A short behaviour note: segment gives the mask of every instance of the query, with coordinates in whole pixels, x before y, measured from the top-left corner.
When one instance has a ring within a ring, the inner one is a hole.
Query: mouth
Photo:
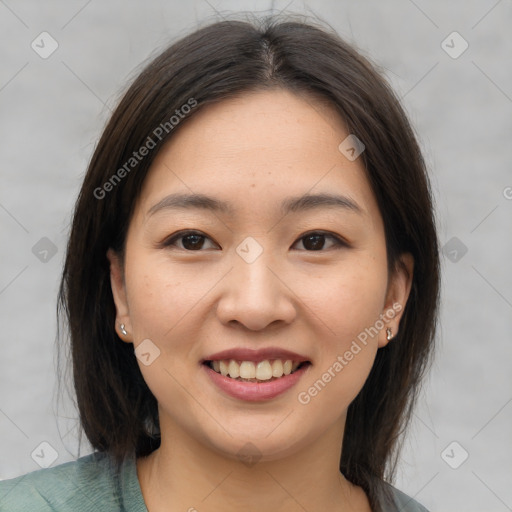
[[[203,364],[218,374],[224,377],[241,382],[250,382],[255,383],[272,382],[281,379],[286,376],[290,375],[312,364],[308,361],[296,361],[289,359],[266,359],[258,362],[252,361],[244,361],[232,359],[224,359],[222,360],[205,360]]]
[[[209,382],[225,396],[243,401],[256,403],[269,401],[283,395],[292,388],[306,375],[313,364],[309,361],[299,361],[275,359],[265,359],[261,361],[253,361],[229,359],[205,360],[200,366],[204,371]]]

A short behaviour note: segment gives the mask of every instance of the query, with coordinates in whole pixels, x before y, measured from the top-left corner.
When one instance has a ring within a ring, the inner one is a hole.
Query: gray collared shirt
[[[8,480],[0,481],[0,511],[5,512],[132,512],[148,512],[145,504],[137,475],[135,459],[130,457],[123,463],[119,472],[115,470],[109,456],[101,452],[96,452],[54,467],[39,470]],[[428,512],[425,508],[411,498],[389,485],[395,504],[382,504],[384,512]]]

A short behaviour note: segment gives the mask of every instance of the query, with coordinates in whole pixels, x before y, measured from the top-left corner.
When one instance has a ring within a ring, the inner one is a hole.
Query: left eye
[[[323,249],[325,242],[325,238],[333,240],[333,246],[347,246],[347,244],[338,237],[332,234],[320,232],[312,232],[302,236],[298,241],[303,241],[303,247],[309,246],[311,251],[318,251]]]
[[[205,239],[206,240],[212,240],[210,238],[198,231],[189,231],[187,232],[181,232],[176,234],[163,243],[163,246],[167,247],[174,246],[189,251],[195,251],[203,249]],[[303,241],[303,245],[308,252],[315,251],[319,251],[325,248],[325,239],[331,239],[332,243],[332,246],[338,247],[342,246],[346,248],[347,244],[342,239],[335,235],[329,233],[319,232],[311,232],[299,238],[293,245],[296,245],[299,241]],[[180,240],[183,242],[181,247],[175,243]]]

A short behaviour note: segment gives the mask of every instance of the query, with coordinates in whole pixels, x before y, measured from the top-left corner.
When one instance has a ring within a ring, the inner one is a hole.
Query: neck
[[[254,445],[247,444],[240,452],[228,455],[197,441],[185,431],[161,418],[161,431],[166,433],[162,438],[161,446],[150,455],[137,461],[137,470],[142,491],[149,512],[174,511],[206,512],[221,510],[225,512],[244,510],[269,510],[283,512],[302,510],[371,511],[363,491],[346,480],[339,470],[339,464],[343,434],[343,424],[335,423],[328,431],[301,447],[295,446],[292,453],[277,457],[274,450],[272,457],[263,455]]]

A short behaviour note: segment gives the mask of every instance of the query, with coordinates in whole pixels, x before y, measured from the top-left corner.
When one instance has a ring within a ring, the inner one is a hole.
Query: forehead
[[[160,151],[153,163],[145,180],[139,201],[140,207],[144,214],[167,195],[177,192],[206,194],[233,205],[230,213],[245,210],[272,207],[277,214],[284,198],[309,193],[338,193],[355,200],[368,215],[378,215],[377,207],[367,180],[361,157],[351,162],[337,149],[341,142],[349,135],[341,118],[332,107],[312,97],[298,96],[288,91],[276,90],[253,92],[203,107],[182,125]]]

